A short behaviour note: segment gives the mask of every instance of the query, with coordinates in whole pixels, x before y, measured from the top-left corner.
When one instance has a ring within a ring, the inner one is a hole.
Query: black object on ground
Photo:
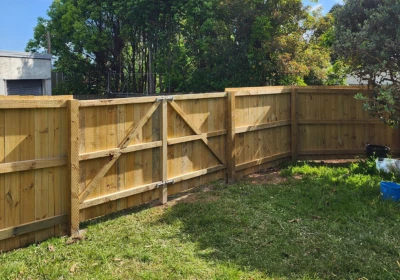
[[[371,144],[367,144],[366,147],[366,157],[374,157],[383,158],[387,158],[390,153],[390,148],[386,146],[376,145]]]

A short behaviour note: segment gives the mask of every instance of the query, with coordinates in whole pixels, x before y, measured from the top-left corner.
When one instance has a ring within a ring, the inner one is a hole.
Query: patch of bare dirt
[[[357,159],[333,159],[329,160],[312,160],[308,161],[311,162],[324,165],[342,165],[358,161]]]
[[[249,175],[240,180],[247,183],[254,184],[254,185],[267,184],[278,184],[286,182],[288,179],[279,175],[279,169],[275,168],[268,168],[270,169],[263,170],[253,174]]]
[[[165,205],[158,205],[164,208],[168,208],[173,206],[177,204],[178,203],[194,203],[199,201],[204,202],[213,202],[218,201],[219,197],[214,195],[208,194],[210,192],[216,189],[216,187],[212,185],[204,185],[206,186],[201,186],[178,194],[171,197]]]
[[[241,180],[247,183],[256,185],[269,184],[279,184],[284,183],[288,181],[288,178],[279,175],[280,171],[280,170],[276,168],[269,168],[269,169],[258,172],[247,176]],[[300,180],[304,177],[301,175],[295,175],[291,177],[297,180]]]
[[[249,175],[244,179],[247,182],[253,184],[258,184],[256,185],[268,183],[273,184],[279,184],[287,181],[287,178],[282,177],[280,176],[278,171],[273,171],[275,172],[267,173],[257,173]]]

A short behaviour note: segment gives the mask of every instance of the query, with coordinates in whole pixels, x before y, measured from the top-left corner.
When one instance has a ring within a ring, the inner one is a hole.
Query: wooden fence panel
[[[363,155],[367,143],[390,146],[395,153],[400,151],[399,132],[386,126],[363,111],[361,102],[354,99],[354,94],[361,91],[367,92],[364,88],[342,87],[259,87],[229,89],[223,93],[198,94],[101,100],[76,101],[66,97],[0,97],[0,250],[8,250],[66,233],[76,233],[80,222],[159,199],[161,203],[167,202],[167,197],[193,187],[226,177],[231,182],[245,175],[275,166],[281,162],[299,159],[325,159]]]
[[[269,167],[274,164],[291,156],[291,91],[291,87],[270,87],[264,88],[227,89],[227,91],[235,95],[234,130],[235,137],[234,141],[235,173],[236,179]]]
[[[3,97],[0,100],[0,195],[0,251],[13,249],[46,239],[55,236],[66,235],[67,229],[69,192],[67,167],[68,139],[68,111],[65,97],[58,97],[61,99],[42,97],[37,98]],[[11,109],[3,106],[12,101]]]
[[[156,98],[145,99],[129,99],[129,103],[119,104],[105,104],[100,101],[86,101],[80,102],[80,174],[81,179],[80,188],[80,220],[83,221],[111,213],[153,200],[158,198],[157,186],[161,181],[160,147],[161,147],[160,102],[155,101]]]
[[[162,191],[161,201],[166,203],[166,197],[197,185],[224,178],[226,166],[225,151],[226,119],[226,93],[206,94],[177,96],[175,100],[168,100],[163,97],[120,100],[84,101],[80,102],[80,203],[80,220],[83,221],[124,209],[160,198],[160,187]],[[162,113],[166,115],[166,120],[161,117]],[[165,125],[165,137],[163,130],[162,125]],[[165,112],[163,106],[167,106]]]
[[[363,110],[362,102],[353,97],[358,92],[368,93],[368,90],[357,88],[345,88],[333,89],[324,87],[318,88],[305,88],[298,88],[297,103],[298,147],[300,158],[306,159],[317,158],[339,158],[343,157],[347,158],[365,154],[365,145],[369,143],[373,144],[389,146],[394,152],[398,152],[400,147],[397,140],[400,135],[398,130],[393,130],[382,123],[379,119],[371,117],[367,112]]]
[[[226,93],[217,93],[215,94],[201,94],[182,96],[174,96],[174,100],[168,102],[168,139],[168,169],[168,180],[173,180],[174,184],[168,186],[168,194],[170,195],[181,192],[190,188],[213,181],[225,178],[226,167],[225,144],[227,131],[226,120]]]

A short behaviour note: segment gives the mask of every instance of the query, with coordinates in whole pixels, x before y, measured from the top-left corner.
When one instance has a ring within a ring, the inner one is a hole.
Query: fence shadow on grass
[[[305,176],[298,180],[290,179],[278,185],[253,185],[246,183],[240,183],[230,186],[219,184],[207,192],[199,192],[192,198],[170,207],[159,223],[173,223],[178,220],[182,223],[182,243],[189,237],[189,241],[197,244],[197,255],[213,263],[233,264],[242,270],[258,271],[270,277],[307,278],[358,278],[367,276],[373,278],[400,272],[395,263],[399,253],[395,245],[400,236],[395,220],[400,218],[398,211],[398,204],[380,201],[376,178],[365,176],[334,173],[321,176]]]

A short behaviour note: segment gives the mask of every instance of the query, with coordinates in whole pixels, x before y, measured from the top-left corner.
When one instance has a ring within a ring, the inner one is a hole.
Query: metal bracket
[[[156,98],[156,102],[159,102],[165,100],[172,101],[174,100],[173,96],[162,96],[164,97],[160,97]]]
[[[174,180],[168,180],[164,182],[162,182],[157,184],[156,188],[159,188],[166,185],[170,184],[174,184]]]

